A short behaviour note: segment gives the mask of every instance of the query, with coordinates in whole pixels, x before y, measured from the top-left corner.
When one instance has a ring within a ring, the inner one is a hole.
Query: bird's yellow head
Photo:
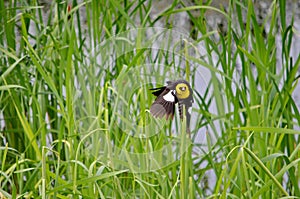
[[[178,83],[176,86],[176,96],[180,99],[187,99],[190,95],[190,93],[191,95],[190,90],[188,85],[184,83]]]

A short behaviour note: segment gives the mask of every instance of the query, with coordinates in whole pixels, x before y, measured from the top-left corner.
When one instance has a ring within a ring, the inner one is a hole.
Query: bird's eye
[[[186,87],[180,87],[178,88],[182,91],[185,91],[186,89]]]

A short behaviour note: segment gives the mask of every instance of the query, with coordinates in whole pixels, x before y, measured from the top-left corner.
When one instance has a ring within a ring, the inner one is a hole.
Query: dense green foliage
[[[230,1],[226,9],[213,7],[210,0],[205,4],[196,0],[193,5],[186,5],[182,0],[175,1],[166,9],[155,15],[151,14],[152,1],[101,1],[91,0],[79,3],[75,0],[68,6],[65,1],[53,1],[51,5],[41,5],[36,1],[9,1],[0,1],[0,198],[193,198],[291,198],[300,197],[300,146],[299,137],[300,115],[293,94],[298,82],[297,76],[300,64],[300,56],[292,57],[293,39],[296,35],[293,18],[288,20],[285,1],[273,1],[265,18],[259,19],[252,1]],[[154,98],[148,88],[165,84],[166,80],[182,78],[189,80],[194,90],[193,122],[191,136],[185,136],[185,122],[180,121],[177,114],[173,122],[153,118],[148,112]],[[206,23],[212,12],[222,17],[226,23],[226,28],[215,30]],[[187,13],[187,20],[190,25],[190,32],[182,33],[176,25],[179,14]],[[202,77],[201,70],[209,71],[210,78]]]

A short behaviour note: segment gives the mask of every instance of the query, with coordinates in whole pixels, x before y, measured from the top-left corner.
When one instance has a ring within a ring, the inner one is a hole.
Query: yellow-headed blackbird
[[[186,114],[187,128],[188,133],[189,133],[189,129],[192,103],[194,102],[193,97],[193,92],[190,85],[187,81],[183,80],[177,80],[175,81],[168,81],[166,86],[155,88],[150,89],[155,96],[157,96],[156,100],[153,103],[150,109],[151,114],[155,117],[157,117],[161,118],[165,116],[166,116],[166,119],[173,119],[174,114],[175,110],[175,104],[178,103],[179,114],[181,119],[183,119],[183,105],[185,105]]]

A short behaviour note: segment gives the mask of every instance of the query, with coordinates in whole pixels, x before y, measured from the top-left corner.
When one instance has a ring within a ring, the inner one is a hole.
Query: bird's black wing
[[[166,89],[165,85],[164,87],[153,88],[149,89],[153,91],[152,94],[156,95],[154,96],[158,96]]]
[[[155,91],[151,93],[158,97],[156,99],[151,106],[150,111],[153,116],[156,117],[162,118],[162,117],[166,116],[166,119],[173,119],[175,109],[175,105],[178,101],[175,95],[172,90],[171,90],[166,87],[162,87],[158,88],[150,89]],[[168,101],[163,97],[167,95],[169,95],[169,99],[171,99],[172,100]],[[173,100],[172,98],[173,95]]]

